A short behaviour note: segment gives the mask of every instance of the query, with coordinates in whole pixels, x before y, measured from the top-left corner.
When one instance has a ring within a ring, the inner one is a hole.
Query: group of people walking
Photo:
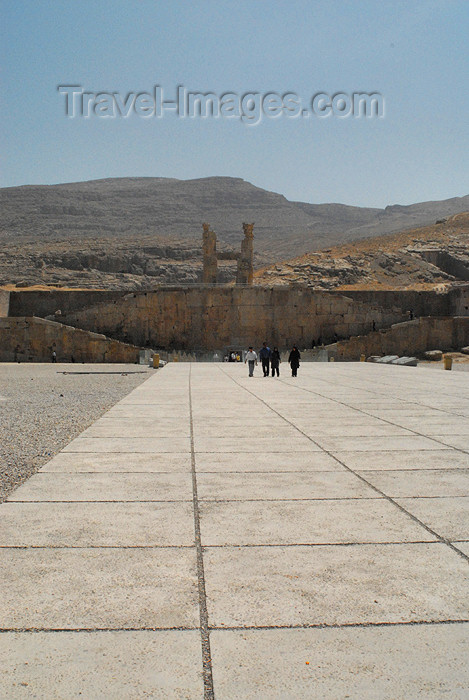
[[[271,377],[280,376],[279,367],[281,361],[280,352],[276,346],[271,350],[265,341],[258,355],[251,345],[245,355],[245,363],[248,363],[250,377],[254,376],[254,369],[258,362],[258,358],[260,359],[263,371],[263,376],[268,377],[271,370]],[[293,346],[288,359],[292,373],[292,377],[296,377],[300,362],[301,356],[299,351],[296,346]]]

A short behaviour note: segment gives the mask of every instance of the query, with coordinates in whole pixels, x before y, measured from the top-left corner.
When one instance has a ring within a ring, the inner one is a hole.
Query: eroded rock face
[[[469,213],[464,213],[450,218],[443,224],[411,230],[389,236],[367,239],[317,252],[265,268],[255,273],[256,284],[305,284],[319,289],[376,288],[411,288],[426,285],[433,286],[443,284],[463,282],[469,280]]]
[[[117,245],[109,240],[109,249],[98,247],[79,251],[64,250],[63,244],[52,244],[47,251],[42,252],[40,245],[25,245],[19,253],[16,246],[6,247],[0,254],[0,285],[21,283],[25,286],[41,284],[57,284],[90,288],[139,289],[150,288],[158,284],[192,284],[202,282],[202,259],[200,246],[170,245],[141,246],[138,251],[125,245]],[[227,259],[218,266],[218,282],[234,281],[236,273],[236,260]],[[227,251],[228,257],[232,251]]]

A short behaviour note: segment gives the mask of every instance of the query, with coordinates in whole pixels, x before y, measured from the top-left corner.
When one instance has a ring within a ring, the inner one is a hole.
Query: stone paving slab
[[[393,497],[411,497],[464,496],[469,494],[469,470],[448,470],[437,469],[433,470],[397,471],[389,470],[385,472],[369,471],[357,472],[369,482],[381,490],[387,495]]]
[[[23,546],[46,547],[95,547],[194,546],[194,530],[192,503],[75,503],[19,503],[7,502],[1,509],[2,521],[0,532],[0,547]],[[23,524],[18,529],[18,522]]]
[[[469,496],[463,497],[435,498],[396,498],[397,502],[403,506],[406,510],[414,515],[422,522],[433,530],[438,532],[444,538],[450,540],[465,539],[469,539]]]
[[[282,453],[266,452],[226,453],[222,452],[214,453],[197,452],[195,457],[198,472],[282,472],[301,471],[305,472],[314,471],[345,471],[344,467],[333,457],[321,451],[315,452],[300,452]]]
[[[469,452],[469,435],[467,433],[460,435],[438,434],[433,436],[433,438],[439,440],[449,446],[462,450]]]
[[[8,700],[22,700],[27,697],[108,700],[112,698],[157,698],[163,700],[170,698],[203,698],[203,681],[200,658],[200,632],[196,631],[120,631],[87,633],[65,632],[54,634],[42,632],[30,633],[5,633],[0,635],[0,687],[6,689]]]
[[[359,471],[364,470],[374,470],[378,471],[393,470],[402,470],[459,469],[469,469],[469,454],[449,448],[449,449],[431,451],[399,450],[389,451],[384,450],[363,452],[341,451],[332,453],[335,457],[351,469]]]
[[[415,427],[419,428],[421,423],[425,421],[433,422],[446,421],[451,418],[459,419],[459,416],[455,416],[439,409],[432,408],[428,406],[416,403],[412,404],[407,404],[400,408],[390,408],[385,404],[382,403],[380,407],[372,410],[367,410],[367,415],[371,414],[377,418],[398,424],[402,421],[408,421]]]
[[[212,626],[219,627],[253,626],[332,625],[449,620],[469,620],[467,563],[445,545],[437,543],[419,544],[293,547],[206,548],[204,557],[209,618]]]
[[[96,454],[99,453],[114,453],[118,452],[135,453],[149,453],[182,452],[189,450],[190,442],[188,437],[154,438],[135,438],[129,437],[99,438],[92,438],[78,437],[70,443],[64,448],[63,452],[87,452]]]
[[[200,502],[202,542],[205,546],[237,545],[330,544],[382,542],[435,541],[435,537],[404,513],[384,499],[375,499],[291,501]]]
[[[292,698],[320,698],[326,700],[349,698],[353,700],[377,699],[382,700],[439,700],[443,697],[462,700],[466,698],[469,685],[469,666],[466,662],[469,654],[469,624],[430,626],[399,626],[364,628],[212,631],[211,644],[215,686],[218,696],[224,700],[286,700]]]
[[[150,395],[133,396],[122,400],[116,406],[124,407],[143,406],[147,407],[147,411],[153,406],[162,406],[162,397],[154,393]],[[174,412],[182,412],[187,411],[188,406],[187,396],[182,398],[171,396],[166,390],[165,395],[165,402],[170,403]]]
[[[121,418],[130,418],[130,419],[151,417],[156,420],[161,419],[163,420],[169,417],[174,418],[179,418],[182,420],[189,420],[189,406],[174,406],[170,404],[166,404],[161,401],[160,404],[141,404],[137,405],[127,404],[117,404],[104,415]]]
[[[173,453],[151,454],[104,453],[100,454],[88,453],[69,453],[61,452],[41,469],[41,473],[49,473],[98,472],[124,473],[131,472],[191,472],[191,458],[189,453]]]
[[[271,473],[259,472],[238,474],[234,473],[198,473],[198,492],[199,500],[280,500],[299,499],[374,498],[379,497],[375,490],[366,484],[356,476],[348,472],[312,472],[306,473],[300,471],[296,472]]]
[[[393,422],[407,428],[415,430],[422,434],[429,435],[440,434],[451,435],[449,434],[460,435],[469,434],[469,422],[466,417],[453,416],[449,415],[427,416],[423,414],[418,416],[397,417],[393,418]]]
[[[28,481],[13,492],[8,500],[13,501],[161,501],[192,501],[192,482],[190,473],[176,473],[128,474],[94,473],[64,474],[41,472],[31,477]]]
[[[178,426],[182,428],[186,427],[180,422],[185,419],[189,422],[189,413],[183,416],[179,415],[167,415],[155,416],[152,410],[150,415],[143,415],[138,417],[138,426],[163,427],[167,426],[172,427]],[[134,427],[137,422],[134,416],[128,417],[113,413],[113,408],[92,424],[92,427],[118,425],[124,428]]]
[[[320,422],[312,421],[308,424],[303,422],[297,421],[298,427],[311,438],[319,440],[324,437],[364,437],[397,436],[413,435],[403,427],[383,423],[382,425],[358,423],[352,425],[348,424],[342,424],[339,420],[333,425],[326,426]]]
[[[8,629],[28,628],[73,629],[183,627],[197,628],[199,624],[195,549],[156,548],[150,549],[126,548],[64,549],[60,548],[20,549],[0,548],[0,569],[3,573],[0,588],[0,627]]]
[[[241,403],[235,400],[228,405],[225,405],[226,399],[226,395],[224,401],[216,403],[213,399],[207,399],[207,403],[201,405],[193,404],[194,415],[198,416],[199,422],[216,419],[222,417],[228,421],[240,419],[240,416],[244,416],[246,422],[245,424],[247,428],[252,424],[256,424],[257,420],[268,419],[276,415],[265,405],[256,406],[256,413],[252,416],[252,402]],[[230,388],[231,387],[227,387],[227,392]]]
[[[111,424],[96,424],[86,430],[81,434],[83,438],[120,438],[124,433],[127,438],[166,438],[170,437],[181,438],[190,438],[190,428],[189,421],[175,421],[173,425],[166,423],[158,423],[156,420],[152,425],[144,424],[122,425],[116,421]]]
[[[462,541],[456,543],[457,548],[468,556],[469,556],[469,541]]]
[[[300,427],[316,427],[319,432],[323,430],[328,434],[334,435],[335,429],[343,426],[349,429],[363,427],[377,428],[382,427],[393,427],[387,422],[375,417],[362,414],[357,421],[357,413],[351,410],[346,413],[337,413],[334,409],[323,412],[319,412],[314,410],[308,410],[306,407],[301,410],[300,414],[294,417],[294,425]],[[281,403],[277,409],[283,413],[284,409]]]
[[[278,425],[272,425],[271,423],[259,424],[256,422],[246,430],[246,423],[237,425],[225,423],[218,425],[194,425],[194,431],[197,436],[197,448],[201,450],[200,445],[207,451],[213,451],[210,447],[208,440],[214,439],[229,440],[230,444],[234,437],[237,443],[243,445],[244,441],[256,438],[264,439],[266,434],[272,432],[275,436],[274,446],[277,445],[279,438],[288,442],[295,442],[298,437],[298,433],[297,429],[283,422]],[[206,438],[209,447],[205,446]],[[245,437],[248,431],[249,438]],[[230,438],[225,438],[227,434]]]
[[[391,450],[395,451],[404,450],[413,450],[415,451],[447,449],[448,445],[444,445],[437,442],[433,439],[421,436],[411,434],[409,435],[370,437],[317,437],[316,441],[323,449],[333,452],[347,450],[362,452],[362,451]]]
[[[305,437],[301,435],[288,439],[275,436],[269,437],[238,438],[228,437],[213,438],[207,437],[195,437],[195,447],[196,451],[205,452],[231,452],[235,453],[254,452],[258,451],[262,452],[269,451],[281,453],[285,452],[289,453],[294,452],[309,452],[320,451],[320,448]]]

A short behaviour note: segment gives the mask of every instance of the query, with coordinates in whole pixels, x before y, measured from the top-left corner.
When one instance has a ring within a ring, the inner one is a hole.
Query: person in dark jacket
[[[272,377],[274,377],[276,372],[278,378],[279,376],[279,365],[281,361],[279,351],[277,347],[274,347],[272,352],[271,355],[270,361],[271,363]]]
[[[297,372],[300,362],[301,357],[299,352],[296,346],[293,347],[289,355],[288,361],[290,364],[292,372],[292,377],[297,377]]]
[[[261,360],[263,371],[264,377],[269,376],[269,366],[271,354],[271,351],[266,342],[264,342],[262,348],[259,353],[259,357]]]

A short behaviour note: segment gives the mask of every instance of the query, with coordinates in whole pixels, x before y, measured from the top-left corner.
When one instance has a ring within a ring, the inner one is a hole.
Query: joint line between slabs
[[[396,546],[406,546],[418,544],[433,545],[437,545],[442,544],[438,541],[420,540],[412,540],[380,541],[372,541],[342,542],[338,541],[322,542],[297,542],[273,543],[225,544],[209,544],[205,545],[205,549],[237,549],[260,548],[284,548],[307,547],[311,548],[322,547],[336,547],[387,546],[391,545]],[[170,549],[194,549],[196,545],[163,545],[159,544],[149,545],[71,545],[64,544],[54,545],[13,545],[0,545],[0,551],[5,550],[30,550],[34,549],[47,550],[77,550],[100,549],[114,549],[125,550],[132,549],[147,550]],[[467,543],[469,540],[453,540],[453,543]]]
[[[220,366],[218,369],[226,376],[230,378],[233,382],[242,388],[290,425],[294,427],[298,432],[343,466],[346,470],[371,488],[399,510],[406,515],[432,535],[440,542],[446,545],[455,553],[462,558],[469,562],[469,556],[456,547],[447,539],[428,526],[407,510],[394,499],[370,482],[339,459],[336,455],[322,447],[319,443],[305,433],[287,418],[280,413],[252,391],[246,388],[224,370]],[[321,394],[294,384],[289,384],[284,379],[279,379],[280,382],[287,386],[324,398],[325,397]],[[329,400],[341,405],[348,405],[335,399]],[[368,416],[365,411],[358,409],[354,409]],[[415,434],[424,437],[418,433]]]
[[[209,630],[222,632],[239,631],[264,631],[287,630],[364,628],[387,627],[432,626],[455,625],[464,625],[469,623],[469,619],[463,619],[399,621],[332,623],[319,623],[291,625],[274,625],[216,626],[211,626]],[[54,633],[88,634],[121,632],[192,632],[198,629],[194,627],[128,627],[120,628],[116,627],[52,628],[16,628],[0,628],[0,634],[7,634],[12,633],[19,634]]]
[[[171,626],[165,627],[143,627],[86,627],[64,628],[40,627],[0,628],[0,634],[17,633],[31,634],[32,633],[97,633],[104,632],[108,633],[117,632],[166,632],[170,631],[183,632],[198,632],[198,627]]]
[[[362,622],[336,623],[321,623],[282,625],[267,625],[225,626],[214,626],[210,628],[213,631],[259,631],[280,630],[293,629],[291,630],[312,629],[336,629],[359,628],[392,627],[425,626],[435,626],[465,624],[469,623],[469,619],[448,619],[446,620],[416,620],[400,621]]]
[[[200,622],[201,644],[203,671],[204,693],[204,700],[214,700],[215,696],[214,694],[213,679],[210,643],[210,631],[208,619],[203,553],[201,538],[199,503],[198,498],[194,438],[192,396],[192,363],[190,363],[188,380],[189,386],[190,449],[191,447],[191,466],[193,497],[194,523],[197,564]]]
[[[259,631],[280,630],[293,629],[291,630],[314,629],[336,629],[359,628],[392,627],[425,626],[439,626],[446,625],[465,624],[469,623],[469,619],[461,619],[433,620],[422,620],[367,622],[331,623],[321,623],[282,625],[263,625],[229,626],[225,627],[221,626],[214,626],[209,629],[215,631]]]

